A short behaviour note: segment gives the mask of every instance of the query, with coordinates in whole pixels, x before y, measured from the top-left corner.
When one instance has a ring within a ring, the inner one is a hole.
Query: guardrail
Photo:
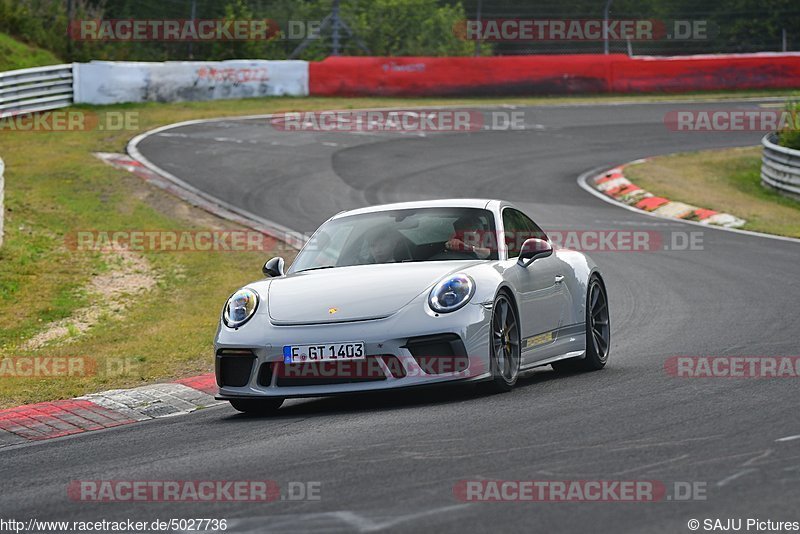
[[[4,219],[4,163],[1,157],[0,159],[0,246],[1,248],[3,243],[4,229],[4,225],[3,227]]]
[[[761,175],[762,184],[769,186],[788,196],[800,199],[800,151],[777,145],[777,134],[769,133],[761,140],[763,145]]]
[[[318,62],[287,60],[233,60],[217,62],[170,62],[162,63],[97,61],[43,67],[0,73],[0,116],[55,109],[77,103],[100,105],[130,102],[229,99],[282,95],[303,96],[456,96],[603,93],[670,92],[780,88],[797,88],[800,84],[800,53],[770,54],[762,53],[668,57],[630,57],[624,54],[551,56],[445,57],[334,57]]]
[[[14,115],[55,109],[68,106],[73,103],[73,63],[52,66],[31,68],[0,73],[0,116]]]

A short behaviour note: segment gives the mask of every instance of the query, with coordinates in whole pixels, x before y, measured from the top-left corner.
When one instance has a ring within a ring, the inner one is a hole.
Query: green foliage
[[[706,53],[738,53],[782,50],[783,29],[787,32],[787,48],[791,51],[800,50],[800,3],[793,0],[612,0],[609,18],[619,20],[647,19],[664,22],[664,29],[670,30],[673,21],[696,21],[705,27],[706,38],[691,40],[660,39],[631,43],[634,53],[640,55],[651,54],[660,55]],[[606,0],[495,0],[461,0],[469,18],[475,18],[479,1],[482,2],[482,18],[592,19],[602,18]],[[499,54],[548,52],[553,53],[579,52],[594,53],[602,52],[602,43],[556,42],[521,43],[507,42],[496,43],[495,52]],[[626,42],[611,42],[611,51],[626,52]]]
[[[0,33],[0,72],[9,70],[13,70],[41,66],[52,65],[62,63],[60,59],[48,51],[25,44],[16,40],[4,33]]]
[[[216,41],[211,44],[208,56],[212,57],[216,60],[222,60],[242,58],[260,58],[265,57],[264,43],[256,41]],[[222,19],[227,21],[244,20],[252,20],[256,18],[251,10],[243,0],[236,0],[225,5],[225,12]]]
[[[0,29],[23,41],[51,51],[69,61],[86,61],[92,59],[152,61],[198,59],[221,60],[237,58],[258,59],[286,59],[302,41],[302,37],[288,33],[290,21],[296,25],[319,23],[331,12],[332,0],[196,0],[195,18],[235,20],[270,19],[283,31],[269,41],[169,42],[103,42],[70,40],[67,30],[69,20],[102,19],[191,19],[192,0],[168,2],[160,0],[73,0],[72,15],[67,13],[67,2],[63,0],[0,0]],[[341,7],[342,20],[355,32],[355,38],[350,38],[345,30],[341,30],[343,54],[367,54],[356,43],[361,40],[373,55],[402,56],[406,55],[423,56],[472,55],[476,46],[455,36],[454,26],[467,17],[462,5],[432,0],[342,0]],[[331,50],[331,33],[329,29],[316,39],[299,55],[300,59],[321,59],[328,56]],[[491,53],[491,46],[483,45],[483,53]]]
[[[791,123],[787,123],[787,127],[779,133],[779,144],[785,147],[793,149],[800,150],[800,101],[792,101],[787,104],[787,110],[792,116],[793,120]]]
[[[461,4],[439,6],[434,0],[356,0],[344,3],[342,11],[345,19],[352,22],[352,30],[362,38],[372,55],[385,56],[456,56],[473,54],[475,46],[473,42],[462,40],[455,34],[454,29],[458,22],[467,18]]]
[[[69,18],[66,2],[57,0],[0,0],[0,32],[5,32],[25,43],[48,50],[67,61],[80,61],[105,57],[105,54],[98,54],[86,43],[71,41],[67,31]],[[73,0],[73,19],[94,19],[102,17],[102,10],[92,6],[88,0]]]

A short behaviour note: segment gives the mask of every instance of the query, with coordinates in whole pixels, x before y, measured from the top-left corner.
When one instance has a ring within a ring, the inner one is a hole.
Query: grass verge
[[[61,60],[49,51],[34,47],[17,40],[7,34],[0,32],[0,72],[40,66],[54,65],[63,63]]]
[[[95,151],[123,152],[129,139],[141,131],[184,120],[290,111],[447,105],[521,105],[645,101],[676,98],[651,96],[641,97],[410,99],[376,98],[276,98],[168,104],[117,105],[103,108],[75,107],[78,111],[135,111],[139,122],[134,131],[46,132],[0,131],[0,156],[6,161],[6,237],[0,252],[0,363],[11,358],[51,358],[73,356],[89,358],[97,372],[81,376],[42,378],[0,376],[0,407],[71,397],[109,388],[127,387],[213,371],[212,343],[220,309],[226,297],[237,287],[260,276],[260,267],[269,253],[253,252],[146,252],[134,258],[73,250],[67,245],[68,237],[78,230],[171,230],[230,229],[236,226],[190,206],[126,172],[111,168],[91,155]],[[784,95],[780,92],[741,92],[692,96],[702,99]]]
[[[626,175],[632,182],[653,194],[700,207],[728,213],[744,219],[748,222],[742,229],[800,238],[800,202],[783,196],[773,190],[762,186],[760,180],[761,146],[685,153],[655,157],[643,163],[626,167]]]

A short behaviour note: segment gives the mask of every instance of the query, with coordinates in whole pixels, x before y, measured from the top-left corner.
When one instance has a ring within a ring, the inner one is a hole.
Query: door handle
[[[556,284],[559,284],[563,282],[564,280],[564,276],[562,275],[556,275],[554,280]]]

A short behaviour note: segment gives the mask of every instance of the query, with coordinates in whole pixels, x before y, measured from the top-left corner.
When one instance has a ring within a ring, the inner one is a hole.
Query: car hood
[[[398,311],[446,275],[458,272],[480,262],[468,260],[354,266],[294,273],[270,280],[267,300],[270,319],[276,324],[316,324],[375,319],[390,316]]]

